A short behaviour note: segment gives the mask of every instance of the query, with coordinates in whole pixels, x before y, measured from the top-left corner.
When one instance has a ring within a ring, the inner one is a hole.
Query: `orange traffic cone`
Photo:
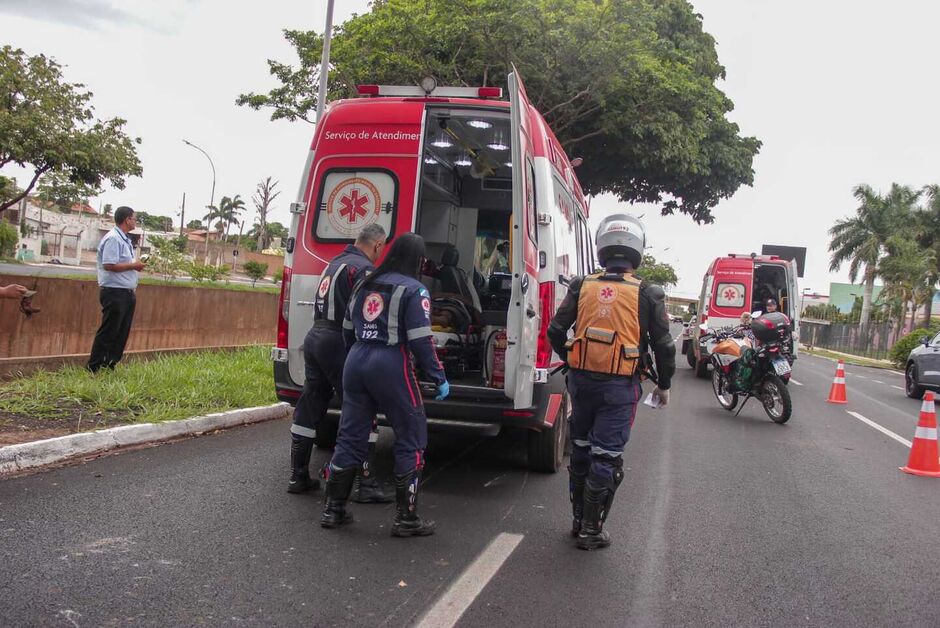
[[[907,467],[900,468],[905,472],[911,474],[930,477],[940,477],[940,454],[938,454],[937,425],[933,392],[929,391],[925,393]]]
[[[847,404],[844,365],[844,361],[839,359],[837,366],[836,373],[832,384],[827,402],[839,404]]]

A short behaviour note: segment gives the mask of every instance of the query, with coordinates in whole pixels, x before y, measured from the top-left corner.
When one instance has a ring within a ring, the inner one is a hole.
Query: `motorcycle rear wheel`
[[[778,376],[769,376],[762,382],[761,400],[766,413],[775,422],[779,424],[785,423],[791,418],[792,412],[792,402],[788,388]]]
[[[737,393],[732,393],[727,390],[729,382],[719,365],[713,365],[712,376],[712,381],[713,391],[720,406],[726,410],[730,411],[734,409],[737,405],[739,398]]]

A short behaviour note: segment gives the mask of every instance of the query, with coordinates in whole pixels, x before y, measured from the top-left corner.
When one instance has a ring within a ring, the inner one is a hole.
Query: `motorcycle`
[[[781,314],[773,313],[755,319],[752,324],[753,339],[746,337],[744,328],[710,330],[702,336],[713,368],[712,375],[713,392],[722,408],[732,412],[741,403],[736,415],[740,413],[744,406],[752,397],[760,400],[767,415],[776,423],[783,424],[790,419],[792,412],[792,402],[787,385],[791,372],[791,363],[787,356],[790,343],[789,318]]]

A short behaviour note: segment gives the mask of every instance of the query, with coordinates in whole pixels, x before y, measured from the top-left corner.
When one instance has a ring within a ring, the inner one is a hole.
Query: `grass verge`
[[[884,360],[877,360],[816,348],[811,349],[801,348],[801,352],[807,353],[811,355],[837,360],[841,359],[847,364],[883,369],[896,370],[896,368],[890,361]]]
[[[126,423],[167,421],[239,408],[268,405],[277,401],[274,393],[268,347],[257,346],[233,351],[210,351],[167,355],[147,360],[134,360],[119,365],[115,370],[92,374],[82,368],[73,366],[54,371],[43,371],[0,385],[0,430],[73,432]]]

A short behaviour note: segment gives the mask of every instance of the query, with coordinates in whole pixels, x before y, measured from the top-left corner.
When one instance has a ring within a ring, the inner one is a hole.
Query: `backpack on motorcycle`
[[[753,349],[746,347],[742,349],[741,356],[734,364],[732,371],[732,376],[731,381],[735,389],[739,391],[746,391],[750,389],[752,385],[752,379],[754,375],[755,359],[755,353]]]

